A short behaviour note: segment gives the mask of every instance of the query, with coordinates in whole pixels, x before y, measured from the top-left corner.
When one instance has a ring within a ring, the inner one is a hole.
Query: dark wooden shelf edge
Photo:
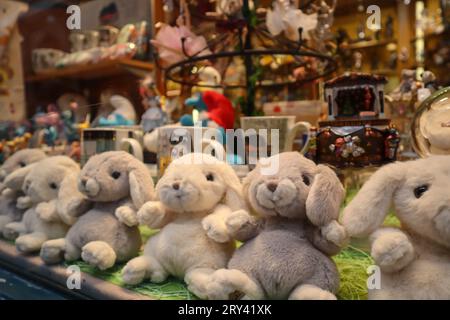
[[[25,81],[29,83],[52,80],[67,78],[72,79],[94,79],[102,78],[127,72],[127,69],[134,69],[149,72],[154,69],[153,63],[129,59],[119,59],[117,60],[105,61],[96,63],[69,67],[65,68],[50,70],[36,74],[26,76]]]
[[[50,266],[44,264],[39,256],[23,255],[17,252],[16,247],[4,241],[0,240],[0,265],[29,279],[38,282],[43,282],[49,284],[54,288],[70,296],[78,296],[79,298],[103,300],[152,300],[152,298],[131,291],[94,277],[83,272],[81,274],[81,290],[69,290],[66,285],[67,277],[66,269],[60,265]]]

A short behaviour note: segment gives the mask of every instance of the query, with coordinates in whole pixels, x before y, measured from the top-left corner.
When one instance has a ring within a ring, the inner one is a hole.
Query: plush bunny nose
[[[29,190],[31,183],[31,181],[25,181],[23,187],[23,191],[26,192]]]
[[[80,180],[81,185],[84,187],[86,187],[86,186],[88,179],[89,178],[84,177],[83,176]]]
[[[174,183],[173,182],[172,187],[174,190],[179,190],[180,186],[179,183]]]
[[[275,192],[278,186],[278,184],[274,182],[271,182],[266,185],[268,190],[272,192]]]

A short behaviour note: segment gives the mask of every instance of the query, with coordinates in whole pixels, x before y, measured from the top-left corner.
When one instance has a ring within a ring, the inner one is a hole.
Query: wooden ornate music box
[[[373,165],[380,165],[390,162],[395,161],[399,142],[398,132],[389,119],[384,118],[384,86],[387,81],[385,77],[358,73],[348,73],[325,83],[325,98],[328,103],[328,121],[319,122],[319,128],[312,133],[313,138],[309,152],[309,156],[318,163],[326,163],[339,168],[356,167],[365,167]]]

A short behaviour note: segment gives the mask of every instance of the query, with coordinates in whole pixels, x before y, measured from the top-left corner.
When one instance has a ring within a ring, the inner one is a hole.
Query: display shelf
[[[129,72],[137,74],[142,73],[150,72],[154,69],[154,65],[152,63],[129,59],[121,59],[117,60],[108,60],[93,64],[88,64],[44,71],[37,74],[27,76],[26,81],[30,83],[34,82],[45,81],[56,79],[67,78],[81,80],[95,79],[104,78]]]
[[[5,268],[24,277],[37,282],[51,289],[73,298],[84,299],[99,299],[103,300],[107,299],[116,300],[149,300],[151,297],[134,292],[97,278],[84,272],[81,272],[81,286],[80,290],[71,290],[67,288],[67,283],[68,275],[67,270],[63,265],[52,266],[48,266],[43,263],[39,256],[35,256],[23,255],[17,252],[15,246],[5,241],[0,240],[0,265]]]
[[[349,45],[349,49],[354,50],[358,50],[372,48],[381,47],[386,46],[392,43],[396,44],[398,40],[394,39],[390,39],[388,40],[379,40],[381,41],[376,40],[364,41],[354,43]]]

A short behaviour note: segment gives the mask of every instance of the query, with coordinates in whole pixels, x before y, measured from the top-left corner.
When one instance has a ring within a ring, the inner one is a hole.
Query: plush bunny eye
[[[214,177],[212,173],[210,173],[206,175],[207,182],[208,181],[214,181]]]
[[[20,167],[25,167],[26,165],[27,164],[23,162],[19,162]]]
[[[121,175],[121,173],[117,171],[113,171],[111,175],[113,179],[118,179]]]
[[[310,180],[308,176],[304,175],[302,175],[303,183],[308,186],[310,185]]]
[[[417,199],[421,198],[426,191],[428,191],[429,187],[428,185],[423,185],[421,186],[420,186],[415,189],[414,190],[414,194]]]
[[[52,189],[56,190],[58,187],[56,183],[53,182],[49,184],[49,187]]]

